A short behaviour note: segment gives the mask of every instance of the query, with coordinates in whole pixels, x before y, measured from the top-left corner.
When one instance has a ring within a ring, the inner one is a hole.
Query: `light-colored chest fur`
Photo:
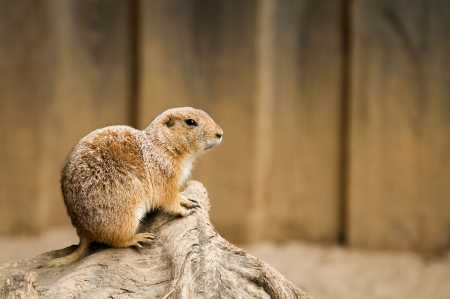
[[[193,167],[194,159],[196,157],[190,157],[186,159],[181,166],[181,172],[178,184],[178,186],[181,186],[189,177],[191,173],[191,171]]]

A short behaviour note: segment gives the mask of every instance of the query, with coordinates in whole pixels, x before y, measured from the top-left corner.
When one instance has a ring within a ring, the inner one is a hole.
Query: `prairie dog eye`
[[[185,122],[187,125],[192,126],[197,126],[197,123],[192,119],[186,119]]]

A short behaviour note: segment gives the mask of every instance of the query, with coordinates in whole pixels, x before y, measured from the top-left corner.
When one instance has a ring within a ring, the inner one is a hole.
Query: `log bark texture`
[[[0,298],[303,298],[312,298],[295,286],[269,265],[227,242],[215,230],[209,219],[209,211],[210,205],[206,190],[200,182],[190,181],[183,193],[189,197],[198,201],[200,205],[195,214],[182,218],[174,217],[158,210],[145,218],[139,230],[157,233],[157,240],[140,251],[133,249],[115,249],[106,247],[100,244],[94,244],[84,258],[69,266],[58,268],[37,268],[43,261],[68,254],[75,249],[75,246],[46,253],[39,256],[9,263],[0,266]]]

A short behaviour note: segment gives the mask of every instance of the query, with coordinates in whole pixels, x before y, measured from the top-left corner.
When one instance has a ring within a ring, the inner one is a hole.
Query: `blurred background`
[[[307,256],[311,246],[316,246],[315,256],[332,252],[336,258],[353,250],[397,250],[394,254],[409,251],[431,254],[449,252],[450,239],[450,0],[227,0],[0,0],[0,237],[0,246],[15,251],[31,241],[35,249],[38,236],[44,236],[51,250],[72,244],[58,244],[68,232],[73,243],[78,242],[63,203],[59,188],[60,167],[73,146],[91,130],[109,125],[124,124],[143,130],[162,110],[179,106],[192,106],[207,111],[224,131],[223,144],[198,160],[193,178],[205,184],[212,202],[211,219],[220,234],[231,242],[261,252],[256,243],[288,245],[266,245],[267,261],[292,247],[292,258]],[[445,254],[438,267],[444,282],[450,279],[450,258]],[[433,293],[432,298],[450,298],[449,287],[438,294]],[[305,280],[293,281],[307,291],[311,276]],[[8,243],[16,236],[27,236],[16,243]],[[386,283],[399,276],[394,273],[386,276]],[[427,262],[415,255],[419,264],[427,268]],[[330,280],[325,276],[316,275],[316,281]],[[390,298],[387,291],[376,298]],[[49,237],[48,233],[56,230],[59,234]],[[396,255],[386,265],[400,259]],[[327,249],[316,244],[332,245]],[[318,266],[325,261],[318,257]]]

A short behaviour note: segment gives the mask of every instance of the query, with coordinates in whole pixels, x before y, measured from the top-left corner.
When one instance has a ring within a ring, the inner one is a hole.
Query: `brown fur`
[[[222,130],[205,112],[187,107],[167,110],[157,117],[145,130],[141,131],[125,126],[113,126],[96,130],[81,139],[69,155],[63,166],[61,180],[62,192],[68,213],[80,239],[79,248],[71,255],[47,262],[46,267],[67,265],[81,258],[92,241],[102,242],[116,248],[131,247],[142,247],[140,243],[149,243],[156,237],[150,233],[135,234],[140,221],[151,209],[159,207],[174,215],[186,216],[192,213],[196,203],[179,194],[179,189],[188,177],[194,160],[201,154],[221,142]],[[198,125],[187,125],[186,119],[193,119]]]

